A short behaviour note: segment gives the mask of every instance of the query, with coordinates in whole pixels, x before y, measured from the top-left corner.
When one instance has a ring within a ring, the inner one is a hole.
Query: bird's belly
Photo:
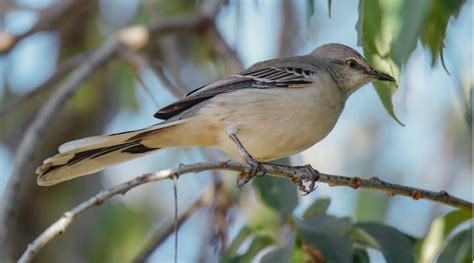
[[[238,138],[254,158],[262,161],[266,161],[288,156],[306,149],[324,138],[333,128],[344,106],[344,101],[340,95],[339,90],[332,87],[324,88],[308,87],[304,88],[286,89],[248,90],[235,92],[216,97],[203,110],[203,117],[212,115],[213,123],[219,123],[224,127],[231,125],[236,127]],[[239,151],[224,131],[218,135],[216,147],[236,157],[240,157]]]
[[[271,125],[267,125],[272,129],[260,130],[256,130],[252,128],[245,129],[244,126],[237,135],[243,144],[253,157],[259,160],[266,161],[272,160],[288,156],[303,151],[319,141],[326,136],[328,132],[317,132],[318,128],[304,123],[299,123],[299,126],[292,125],[275,127]],[[235,146],[226,144],[226,151],[230,151],[233,155],[239,154],[235,150]]]

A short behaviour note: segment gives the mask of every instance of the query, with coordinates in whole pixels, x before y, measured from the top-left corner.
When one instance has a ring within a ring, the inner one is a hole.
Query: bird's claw
[[[241,188],[243,186],[256,176],[265,176],[267,172],[267,171],[262,163],[252,158],[249,158],[245,160],[246,162],[250,167],[249,171],[244,172],[240,173],[239,177],[237,178],[236,183],[237,187]]]
[[[301,167],[303,169],[310,174],[311,178],[309,180],[305,180],[306,182],[310,182],[308,189],[305,185],[304,185],[302,181],[300,181],[298,182],[299,190],[305,193],[302,195],[305,196],[312,192],[317,188],[316,186],[316,182],[319,180],[320,174],[317,170],[312,168],[311,165],[306,165]]]

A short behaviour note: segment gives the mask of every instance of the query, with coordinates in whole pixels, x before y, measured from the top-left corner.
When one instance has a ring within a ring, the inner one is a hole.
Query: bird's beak
[[[373,70],[370,75],[372,77],[377,80],[387,81],[396,82],[396,80],[391,76],[385,73],[380,72],[375,70]]]

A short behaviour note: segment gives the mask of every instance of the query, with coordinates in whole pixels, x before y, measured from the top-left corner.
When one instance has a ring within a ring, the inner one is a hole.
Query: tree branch
[[[228,74],[234,74],[240,72],[244,69],[242,64],[239,58],[235,52],[227,43],[217,29],[214,23],[208,29],[205,35],[207,40],[210,45],[219,56],[224,60]]]
[[[7,240],[7,230],[12,224],[16,218],[16,209],[18,205],[19,190],[24,179],[28,173],[26,173],[32,165],[29,161],[35,153],[42,139],[46,135],[45,131],[57,114],[58,110],[80,85],[83,81],[89,75],[102,63],[115,52],[115,49],[118,44],[116,38],[110,39],[102,46],[94,52],[75,70],[71,74],[48,100],[45,105],[39,112],[37,116],[27,129],[15,155],[12,172],[3,197],[0,213],[0,240],[3,245]]]
[[[68,226],[81,214],[92,207],[100,205],[105,201],[118,194],[124,194],[131,189],[144,184],[165,179],[170,179],[176,175],[182,175],[190,173],[198,173],[210,170],[226,170],[242,172],[249,171],[251,167],[234,161],[227,161],[225,162],[204,162],[186,165],[181,165],[176,168],[142,175],[134,179],[102,191],[93,197],[66,212],[54,223],[50,226],[28,246],[19,260],[19,262],[31,262],[35,256],[47,243],[60,234],[64,233]],[[328,184],[331,186],[344,186],[351,187],[355,189],[360,188],[378,189],[386,192],[391,196],[398,195],[409,196],[415,200],[424,199],[441,203],[463,209],[473,209],[473,204],[469,202],[450,195],[446,191],[436,192],[384,182],[376,177],[365,179],[326,174],[321,173],[319,182]],[[296,167],[272,164],[264,164],[267,174],[290,179],[296,183],[311,179],[311,174],[306,167]]]
[[[65,1],[60,1],[45,10],[40,11],[39,14],[38,22],[27,31],[17,36],[13,36],[8,33],[4,32],[0,32],[0,33],[4,33],[4,37],[11,37],[11,40],[4,44],[5,45],[0,45],[0,54],[4,54],[10,52],[20,41],[29,36],[37,32],[47,30],[54,24],[57,23],[58,19],[71,7],[74,1],[70,0],[63,0]]]
[[[74,68],[84,61],[85,58],[87,58],[88,54],[84,53],[72,57],[68,59],[60,65],[56,70],[54,74],[49,77],[46,81],[36,88],[28,92],[21,96],[14,99],[10,102],[4,106],[0,107],[0,119],[6,117],[7,114],[34,98],[45,93],[51,89],[55,83],[67,73]]]
[[[7,244],[8,237],[7,230],[12,226],[16,219],[18,203],[21,199],[19,193],[22,187],[22,182],[32,169],[32,165],[29,161],[37,152],[39,144],[46,135],[46,131],[58,111],[86,78],[100,65],[109,60],[122,44],[129,45],[130,43],[134,45],[138,42],[135,40],[137,32],[141,38],[145,35],[145,45],[148,41],[148,36],[155,36],[172,33],[180,33],[193,31],[198,32],[212,23],[212,18],[199,14],[197,15],[181,18],[179,17],[156,22],[147,27],[143,26],[138,26],[135,28],[126,28],[120,32],[111,36],[98,48],[89,54],[80,66],[73,70],[67,79],[61,84],[44,105],[45,105],[39,112],[37,116],[27,129],[15,155],[12,172],[0,205],[0,244]],[[6,245],[0,247],[3,256],[9,257],[8,246]]]

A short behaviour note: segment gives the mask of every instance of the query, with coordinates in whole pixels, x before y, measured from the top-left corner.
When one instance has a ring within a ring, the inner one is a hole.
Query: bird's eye
[[[356,69],[358,65],[357,61],[353,59],[349,59],[346,61],[346,65],[347,64],[349,68],[354,69]]]

